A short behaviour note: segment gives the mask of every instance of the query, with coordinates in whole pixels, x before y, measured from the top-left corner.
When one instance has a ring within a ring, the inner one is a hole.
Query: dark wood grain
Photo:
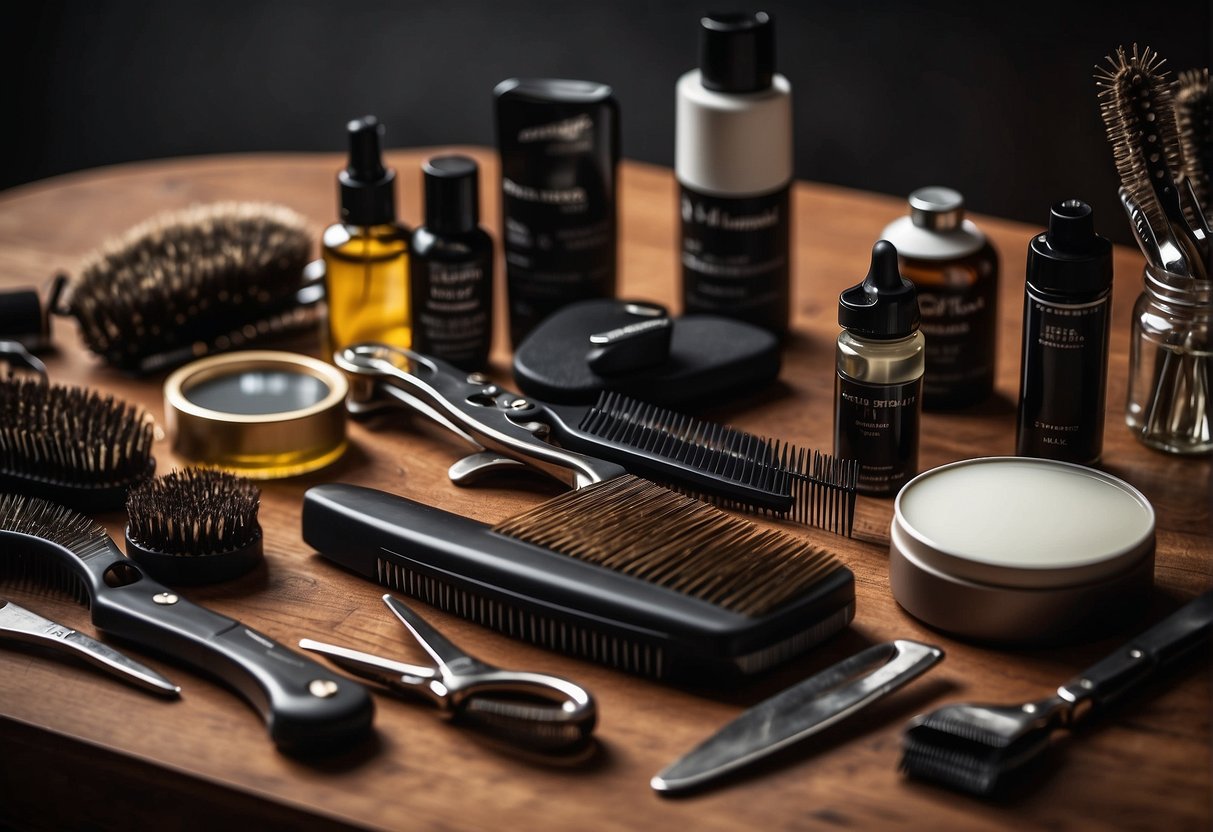
[[[421,608],[453,641],[497,664],[564,674],[591,688],[601,703],[598,752],[583,761],[561,765],[524,758],[443,721],[425,704],[379,697],[375,740],[336,759],[303,762],[275,752],[254,712],[221,687],[167,662],[147,660],[184,687],[181,702],[162,702],[81,666],[26,651],[0,649],[0,820],[20,826],[128,825],[212,826],[238,816],[274,827],[344,824],[385,828],[910,828],[965,829],[1074,828],[1208,829],[1211,822],[1209,671],[1198,662],[1062,748],[1059,766],[1039,788],[1010,803],[986,804],[905,780],[896,772],[901,728],[912,714],[952,700],[1018,701],[1043,695],[1145,622],[1132,620],[1100,642],[1037,650],[999,650],[967,644],[928,630],[902,612],[888,591],[887,548],[892,502],[860,498],[855,540],[803,531],[844,558],[857,577],[858,611],[853,629],[807,656],[745,685],[713,690],[665,686],[529,647],[450,616]],[[380,590],[320,560],[300,539],[299,505],[307,486],[336,479],[380,487],[487,521],[499,520],[554,493],[546,486],[497,485],[461,491],[444,474],[462,448],[439,433],[398,421],[351,427],[352,451],[328,471],[263,487],[267,566],[235,582],[185,593],[286,643],[305,637],[330,639],[406,659],[420,657],[378,602]],[[221,199],[268,199],[292,206],[323,227],[334,214],[336,156],[264,155],[171,160],[87,172],[0,193],[0,286],[40,283],[59,268],[71,272],[85,252],[156,211]],[[836,295],[865,274],[872,241],[904,209],[901,200],[801,183],[795,191],[797,250],[794,327],[779,385],[751,400],[723,405],[707,415],[809,447],[830,448]],[[859,719],[716,790],[690,799],[662,800],[647,785],[652,774],[752,703],[865,645],[894,637],[917,638],[944,646],[948,660]],[[1211,584],[1210,461],[1162,455],[1138,445],[1123,425],[1129,310],[1140,288],[1141,257],[1118,248],[1104,468],[1138,486],[1154,502],[1158,518],[1157,588],[1150,614],[1155,619]],[[969,412],[923,417],[922,467],[964,458],[1013,452],[1024,257],[1032,227],[979,217],[1002,254],[997,398]],[[624,164],[620,294],[676,305],[675,188],[668,169]],[[47,362],[55,381],[92,385],[143,403],[162,420],[161,378],[134,380],[110,371],[82,351],[72,324],[57,324],[58,353]],[[50,596],[0,588],[17,601],[92,634],[86,610]],[[419,220],[421,150],[390,154],[400,174],[405,221]],[[497,327],[495,375],[508,382],[504,327]],[[485,224],[497,228],[494,188],[485,188]],[[176,464],[165,440],[155,449],[162,473]],[[491,153],[470,149],[483,163],[487,184],[497,178]],[[119,534],[121,517],[103,518]]]

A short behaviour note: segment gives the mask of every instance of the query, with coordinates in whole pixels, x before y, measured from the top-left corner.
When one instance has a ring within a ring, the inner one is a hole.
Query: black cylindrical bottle
[[[1025,289],[1020,396],[1017,425],[1017,454],[1087,464],[1097,462],[1101,455],[1105,404],[1112,275],[1112,248],[1110,242],[1095,233],[1091,207],[1080,200],[1066,200],[1053,206],[1047,231],[1034,237],[1029,246]]]
[[[476,370],[486,366],[492,338],[493,246],[490,236],[479,225],[478,168],[474,160],[463,156],[445,156],[432,158],[424,164],[425,224],[414,232],[411,240],[410,283],[414,350],[441,359],[467,370]]]
[[[837,340],[834,437],[835,457],[859,461],[858,491],[878,497],[894,494],[917,473],[924,365],[924,337],[919,330],[920,316],[915,286],[899,273],[896,247],[883,239],[874,245],[869,273],[861,283],[840,293],[838,319],[843,329]]]
[[[576,301],[615,296],[617,249],[617,165],[619,158],[619,111],[611,86],[587,81],[555,79],[508,79],[495,87],[497,145],[500,152],[502,224],[511,342],[515,347],[539,322],[557,309]]]

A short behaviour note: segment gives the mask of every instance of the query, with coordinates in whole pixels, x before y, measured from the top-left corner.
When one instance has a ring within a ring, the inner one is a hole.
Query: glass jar
[[[1147,265],[1143,273],[1144,290],[1135,305],[1132,322],[1129,387],[1125,421],[1141,442],[1155,449],[1178,454],[1202,454],[1213,450],[1213,431],[1210,424],[1209,399],[1213,369],[1213,340],[1210,333],[1213,320],[1213,282],[1175,274]]]

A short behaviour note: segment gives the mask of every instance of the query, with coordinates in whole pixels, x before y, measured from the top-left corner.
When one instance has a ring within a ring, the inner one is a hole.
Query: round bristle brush
[[[313,240],[303,217],[286,207],[266,203],[217,203],[159,215],[133,228],[86,258],[58,313],[76,318],[85,345],[109,364],[127,371],[148,372],[218,351],[239,347],[260,336],[314,323],[314,314],[307,312],[308,295],[320,275],[308,263]]]
[[[155,478],[132,490],[127,499],[129,522],[126,532],[126,553],[153,576],[166,583],[179,585],[212,583],[235,578],[255,568],[263,559],[262,531],[258,522],[260,491],[249,479],[213,469],[188,468]]]
[[[141,408],[87,389],[48,384],[38,379],[0,378],[0,489],[34,497],[41,497],[80,511],[93,512],[121,509],[130,488],[153,475],[156,464],[151,455],[154,425],[151,415]]]

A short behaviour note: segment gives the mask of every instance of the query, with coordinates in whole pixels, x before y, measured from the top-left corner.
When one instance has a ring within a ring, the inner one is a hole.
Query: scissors
[[[301,640],[298,647],[327,656],[334,664],[361,677],[378,682],[394,692],[429,698],[447,717],[457,717],[497,735],[549,752],[572,749],[588,740],[596,721],[596,707],[592,694],[569,680],[541,673],[503,670],[480,661],[456,647],[418,614],[388,593],[382,600],[436,663],[436,667],[418,666],[310,639]]]

